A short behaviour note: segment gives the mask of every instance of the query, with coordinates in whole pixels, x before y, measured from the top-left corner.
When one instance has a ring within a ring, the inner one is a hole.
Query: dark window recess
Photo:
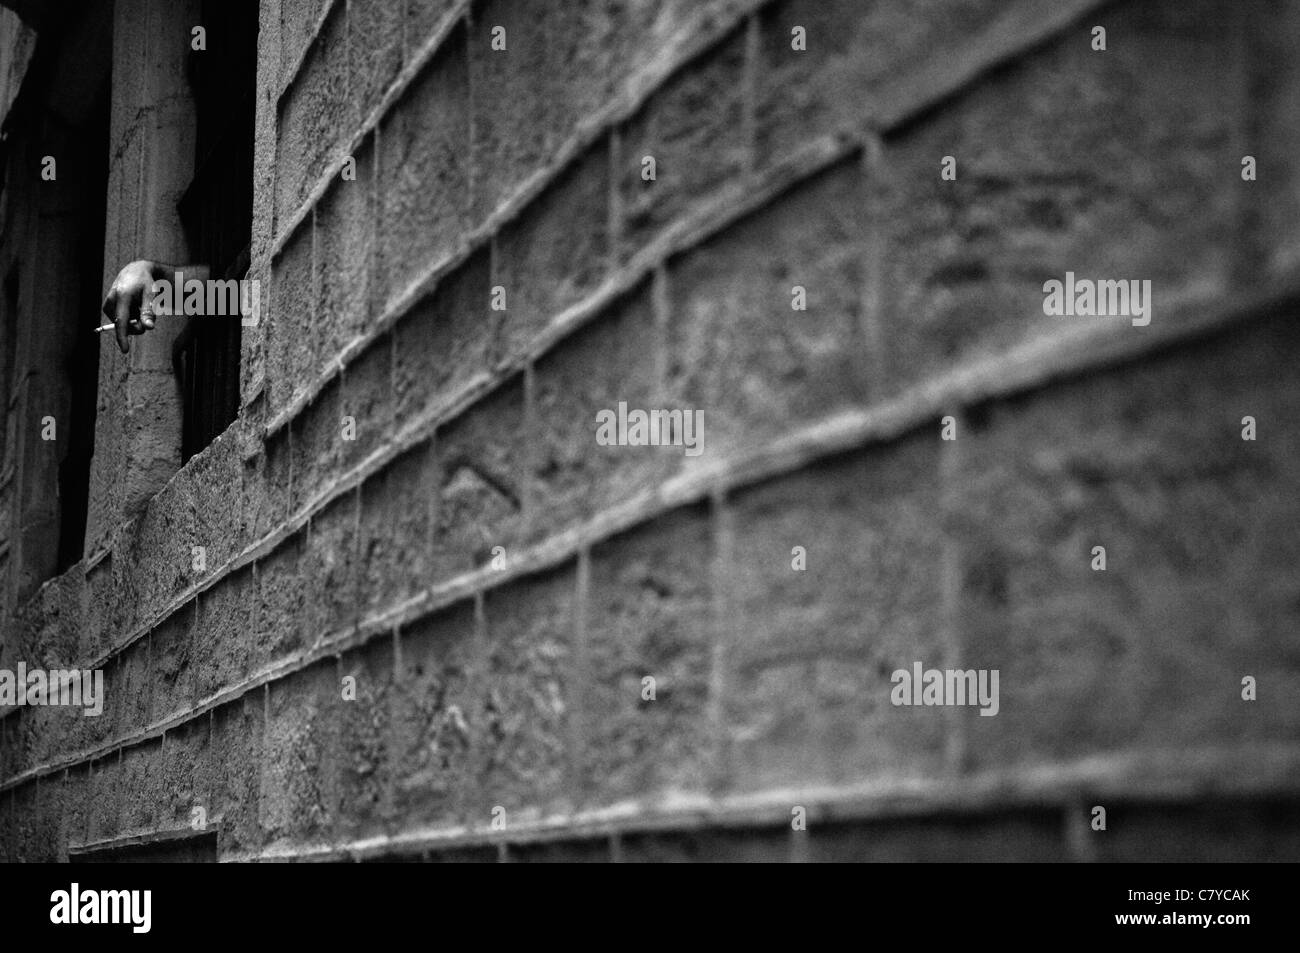
[[[201,21],[206,33],[206,50],[189,52],[188,73],[196,105],[196,149],[195,176],[178,205],[192,257],[209,266],[211,279],[245,279],[249,265],[253,188],[253,142],[255,106],[258,6],[255,0],[202,0]],[[237,417],[239,406],[241,321],[238,315],[190,317],[173,347],[173,361],[181,387],[183,403],[182,460],[202,450]]]
[[[12,397],[17,385],[15,378],[15,364],[17,344],[19,285],[19,274],[16,266],[5,279],[3,291],[3,310],[0,314],[3,323],[0,327],[0,485],[7,479],[14,464],[14,433],[10,423],[13,412]]]
[[[100,343],[93,334],[74,334],[64,362],[65,386],[70,397],[68,439],[58,470],[59,530],[57,572],[64,572],[82,558],[88,511],[90,473],[94,446]],[[97,98],[89,123],[93,160],[89,164],[90,181],[77,232],[79,316],[98,313],[102,299],[100,293],[103,269],[108,173],[110,109],[109,88],[106,84]]]

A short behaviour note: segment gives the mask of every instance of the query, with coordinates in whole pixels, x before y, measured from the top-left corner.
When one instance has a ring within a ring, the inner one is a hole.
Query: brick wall
[[[105,528],[93,555],[13,611],[7,639],[29,663],[106,669],[105,716],[23,707],[0,718],[0,858],[60,858],[185,832],[201,807],[222,859],[421,856],[431,859],[1297,859],[1300,482],[1300,325],[1300,23],[1293,5],[1269,0],[876,0],[475,0],[275,0],[262,4],[252,274],[270,290],[261,325],[244,329],[243,412],[220,439],[150,492],[142,510]],[[1001,712],[891,706],[890,672],[914,664],[1001,671]],[[1153,321],[1045,317],[1042,284],[1065,273],[1153,281]],[[619,405],[702,409],[704,449],[596,446],[595,414]],[[127,375],[120,356],[104,351],[100,398]],[[96,458],[97,478],[129,465],[111,440]],[[114,68],[116,100],[140,60],[124,55]],[[105,267],[134,256],[110,228]],[[1244,675],[1258,679],[1257,701],[1241,699]],[[1258,180],[1242,181],[1245,155],[1257,157]],[[119,116],[114,142],[135,141]]]

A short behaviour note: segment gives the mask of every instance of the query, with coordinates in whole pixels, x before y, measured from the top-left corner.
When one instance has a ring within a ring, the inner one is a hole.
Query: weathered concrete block
[[[359,616],[358,583],[357,498],[352,492],[337,498],[324,509],[312,517],[301,560],[302,584],[307,591],[304,622],[304,639],[307,644],[312,644],[328,635],[342,631]]]
[[[112,663],[112,680],[105,672],[105,680],[112,692],[105,698],[105,713],[99,717],[108,720],[108,740],[114,740],[139,731],[150,723],[154,701],[155,689],[151,677],[151,647],[148,638],[137,641]],[[168,650],[169,644],[164,639],[159,650],[161,654]]]
[[[220,437],[190,460],[180,476],[169,485],[183,491],[184,504],[189,510],[192,528],[184,527],[189,536],[180,535],[165,549],[169,557],[175,551],[183,573],[183,582],[188,584],[204,577],[239,552],[250,540],[239,523],[232,523],[231,515],[237,512],[244,494],[243,473],[236,422]],[[202,559],[207,569],[195,569],[194,546],[204,547]]]
[[[362,487],[361,524],[364,570],[358,601],[363,610],[379,610],[398,603],[434,581],[431,577],[433,532],[436,524],[439,492],[439,479],[431,443],[424,442],[399,457]]]
[[[1292,698],[1300,687],[1292,636],[1296,620],[1297,496],[1300,473],[1295,452],[1300,405],[1290,369],[1300,343],[1295,327],[1279,318],[1235,339],[1211,341],[1164,359],[989,407],[967,431],[961,486],[964,667],[1000,669],[1001,709],[996,717],[968,717],[972,760],[987,766],[1054,758],[1076,758],[1118,749],[1294,740],[1300,728]],[[1254,441],[1242,440],[1242,417],[1249,413],[1269,428]],[[1257,679],[1257,702],[1242,700],[1244,675]],[[1096,570],[1096,546],[1105,547],[1105,571]]]
[[[289,425],[293,431],[290,445],[292,460],[292,480],[289,498],[289,513],[297,513],[318,496],[327,484],[336,477],[345,449],[343,382],[336,376]]]
[[[348,35],[350,127],[356,129],[377,105],[402,66],[405,5],[374,0],[353,0],[348,6]]]
[[[932,65],[954,57],[970,38],[1005,12],[1006,5],[989,0],[891,0],[868,5],[849,0],[787,0],[768,6],[760,16],[760,52],[757,76],[756,133],[760,165],[776,163],[818,135],[860,125],[862,120],[880,108],[883,90],[891,90],[911,71],[919,77]],[[1081,28],[1078,42],[1086,45],[1088,36]]]
[[[8,714],[4,719],[0,719],[0,779],[8,779],[19,773],[17,766],[19,758],[17,720],[22,717],[22,712]],[[0,804],[4,804],[4,799],[0,797]]]
[[[313,232],[310,221],[295,232],[272,265],[271,307],[261,320],[266,324],[268,335],[266,371],[270,406],[276,412],[288,404],[306,383],[315,367],[316,341],[312,311],[313,293]]]
[[[322,30],[311,46],[301,71],[293,79],[279,106],[279,135],[277,143],[276,209],[277,231],[290,221],[353,130],[348,124],[356,117],[349,105],[349,71],[346,4],[337,2]]]
[[[407,54],[408,60],[425,44],[436,29],[456,4],[458,0],[409,0],[405,5],[405,31]]]
[[[682,463],[683,447],[597,445],[597,415],[605,409],[617,414],[620,401],[633,410],[672,409],[662,406],[658,362],[667,345],[652,313],[648,282],[592,322],[561,342],[536,364],[533,417],[537,427],[533,463],[534,492],[547,503],[535,513],[528,532],[531,538],[542,538],[564,527],[588,518],[658,483]]]
[[[393,359],[393,339],[391,333],[377,338],[348,366],[343,378],[342,416],[348,419],[339,421],[339,434],[342,441],[342,463],[346,466],[354,465],[371,453],[386,439],[394,426]]]
[[[281,0],[278,27],[281,58],[279,66],[278,89],[283,89],[293,78],[293,70],[315,34],[315,30],[330,0]]]
[[[551,89],[550,124],[555,142],[563,141],[575,127],[601,110],[623,91],[629,79],[646,68],[674,37],[686,28],[691,17],[710,7],[720,15],[729,3],[710,0],[571,0],[551,10],[546,22],[549,29],[546,75]]]
[[[209,718],[202,718],[167,733],[163,749],[160,775],[164,796],[160,803],[163,824],[169,829],[189,828],[193,832],[201,819],[204,829],[210,824],[212,811],[211,798],[215,774],[213,746]],[[202,814],[195,814],[195,808],[202,809]]]
[[[483,803],[490,795],[478,786],[475,772],[478,757],[492,742],[485,717],[479,710],[477,692],[483,692],[481,650],[476,644],[473,602],[464,602],[434,614],[401,631],[399,681],[395,689],[393,731],[394,810],[401,826],[490,820],[490,806]]]
[[[291,427],[285,426],[264,443],[264,452],[254,464],[252,479],[246,467],[245,485],[248,489],[248,498],[254,517],[252,525],[254,539],[260,539],[290,516],[290,498],[292,471]]]
[[[857,782],[884,774],[925,774],[939,770],[945,734],[939,709],[896,707],[890,704],[891,674],[918,661],[938,667],[943,643],[942,530],[936,441],[927,432],[874,451],[837,458],[735,495],[733,563],[722,570],[726,575],[726,706],[736,788],[746,790],[802,784]]]
[[[226,687],[238,683],[248,675],[253,643],[257,590],[251,567],[246,567],[228,576],[215,586],[199,596],[198,619],[191,637],[191,662],[193,673],[195,699],[202,701]]]
[[[150,716],[156,720],[190,708],[195,700],[193,658],[193,646],[196,611],[195,602],[191,600],[178,609],[150,633],[148,648],[150,690],[145,695],[151,697]]]
[[[502,230],[497,240],[493,285],[503,287],[506,297],[503,348],[509,354],[522,353],[545,325],[566,307],[594,289],[608,272],[608,189],[609,163],[604,139],[575,162],[517,218]]]
[[[378,187],[380,215],[377,304],[379,309],[396,299],[426,266],[448,254],[456,246],[466,225],[470,198],[470,153],[469,83],[463,28],[458,28],[385,117],[379,132],[379,170]]]
[[[743,451],[794,426],[862,402],[866,391],[866,342],[859,322],[860,300],[859,222],[863,212],[858,171],[850,160],[787,193],[771,205],[670,263],[671,324],[669,382],[674,403],[704,411],[703,453],[706,458]]]
[[[302,533],[298,532],[283,542],[269,555],[257,563],[255,572],[259,588],[259,596],[256,625],[256,637],[252,657],[254,669],[259,668],[302,646],[305,638],[305,592],[302,582]]]
[[[441,279],[432,293],[414,307],[395,327],[394,384],[397,418],[404,421],[450,397],[477,375],[488,371],[499,352],[499,332],[506,315],[490,309],[490,253],[485,249],[476,253]]]
[[[744,123],[744,80],[745,40],[743,27],[736,30],[712,50],[689,63],[651,96],[639,112],[623,127],[618,187],[621,195],[623,233],[621,248],[625,254],[634,253],[674,220],[691,210],[697,203],[743,171],[751,151]],[[647,157],[654,160],[654,180],[646,179]]]
[[[344,679],[354,679],[353,683],[345,683],[352,696],[343,695],[340,720],[338,833],[348,837],[363,837],[393,830],[392,784],[396,766],[393,747],[394,663],[393,639],[386,636],[369,641],[366,645],[343,656],[341,670]]]
[[[474,170],[473,221],[482,221],[519,187],[545,160],[551,143],[549,95],[546,82],[548,58],[548,20],[555,12],[544,4],[532,4],[509,0],[483,0],[472,7],[471,25],[466,34],[470,85],[474,97],[472,166]],[[493,49],[493,36],[496,29],[504,30],[505,49]]]
[[[572,707],[580,690],[573,645],[575,576],[572,565],[541,575],[518,580],[491,591],[486,597],[487,643],[483,678],[476,693],[475,715],[476,737],[486,739],[477,759],[478,783],[468,814],[481,823],[491,821],[493,806],[505,807],[508,826],[511,812],[527,815],[543,814],[573,804],[575,793],[572,766],[575,753],[567,738]]]
[[[583,794],[588,801],[608,803],[630,798],[652,803],[657,796],[706,790],[712,773],[708,694],[713,639],[708,572],[711,556],[708,514],[703,506],[675,512],[640,529],[619,536],[593,549],[583,666],[589,674],[588,686],[576,704],[582,721]]]
[[[93,842],[118,836],[122,833],[121,816],[127,796],[127,790],[124,785],[123,770],[117,754],[92,761],[89,783],[90,797],[90,806],[87,828],[87,840]]]
[[[220,819],[219,852],[223,854],[256,850],[264,843],[260,823],[260,780],[264,746],[264,692],[260,690],[215,710],[212,720],[214,770],[220,782],[212,794],[216,810],[213,815]]]
[[[524,464],[528,451],[522,378],[517,377],[469,408],[438,433],[435,444],[442,482],[435,539],[433,579],[442,580],[483,565],[491,559],[494,546],[512,547],[521,536],[526,488]]]
[[[319,340],[318,353],[323,360],[337,355],[351,340],[370,326],[371,273],[375,263],[377,239],[373,194],[375,188],[374,137],[370,135],[352,158],[353,162],[337,175],[317,206],[315,215],[316,303],[313,331]]]
[[[118,824],[122,833],[154,830],[164,827],[169,795],[163,777],[163,739],[153,739],[143,744],[124,749],[120,760],[121,784],[123,792],[130,792],[130,796],[123,798]]]
[[[259,798],[260,823],[268,843],[284,840],[301,843],[328,838],[336,815],[338,763],[338,728],[341,718],[341,693],[335,660],[330,659],[276,682],[271,688],[266,723]]]
[[[1116,322],[1141,335],[1132,318],[1049,316],[1044,313],[1044,282],[1074,273],[1078,278],[1151,281],[1151,322],[1175,321],[1177,298],[1224,295],[1231,286],[1239,219],[1233,195],[1240,180],[1238,118],[1244,96],[1229,59],[1221,55],[1219,28],[1201,4],[1153,4],[1125,8],[1109,26],[1117,41],[1106,52],[1091,52],[1085,30],[1068,34],[994,75],[889,141],[883,207],[887,246],[882,282],[889,364],[901,386],[922,380],[964,359],[994,354],[1028,338],[1055,333],[1069,322]],[[946,154],[957,159],[956,181],[940,180],[941,161]]]
[[[13,791],[11,795],[11,815],[8,819],[11,825],[6,829],[11,833],[5,839],[11,843],[10,852],[15,862],[25,862],[34,861],[39,853],[41,832],[37,815],[37,791],[35,782],[28,782]]]

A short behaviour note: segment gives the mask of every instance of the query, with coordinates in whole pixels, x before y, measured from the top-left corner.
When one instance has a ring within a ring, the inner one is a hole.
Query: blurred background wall
[[[1291,859],[1300,858],[1300,559],[1300,325],[1300,9],[1281,0],[404,0],[266,0],[252,29],[216,25],[211,4],[123,0],[65,6],[57,19],[0,10],[0,103],[11,104],[22,37],[67,71],[26,72],[24,113],[6,123],[1,276],[19,275],[3,316],[15,344],[5,388],[15,463],[0,483],[5,594],[0,667],[102,668],[106,713],[22,706],[0,717],[0,859],[158,859]],[[85,306],[131,258],[199,258],[193,214],[206,226],[252,182],[241,273],[261,287],[261,312],[213,374],[239,383],[235,419],[191,456],[185,402],[162,325],[124,356],[100,340],[97,370],[24,391],[52,374],[51,321],[91,334]],[[95,173],[42,180],[40,156],[78,152],[105,158],[102,288],[56,308],[50,301],[93,217],[86,197],[61,232],[39,213]],[[70,560],[49,552],[52,529],[74,520],[50,485],[60,443],[39,440],[41,418],[88,392],[95,397],[81,544]],[[102,144],[83,128],[50,145],[51,100],[84,75],[83,32],[111,51],[111,107]],[[925,668],[999,671],[999,711],[891,704],[892,672]],[[1044,282],[1076,278],[1151,282],[1150,321],[1044,313]],[[598,445],[597,414],[627,407],[702,411],[702,448]],[[249,81],[248,168],[203,144],[237,120],[241,76]]]

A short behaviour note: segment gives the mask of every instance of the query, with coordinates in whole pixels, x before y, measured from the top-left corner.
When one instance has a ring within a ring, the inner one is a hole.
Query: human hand
[[[147,260],[136,260],[123,267],[116,277],[103,304],[103,314],[114,323],[115,337],[120,350],[125,354],[130,350],[129,335],[141,335],[155,326],[150,304],[153,283],[169,269],[160,263]]]

